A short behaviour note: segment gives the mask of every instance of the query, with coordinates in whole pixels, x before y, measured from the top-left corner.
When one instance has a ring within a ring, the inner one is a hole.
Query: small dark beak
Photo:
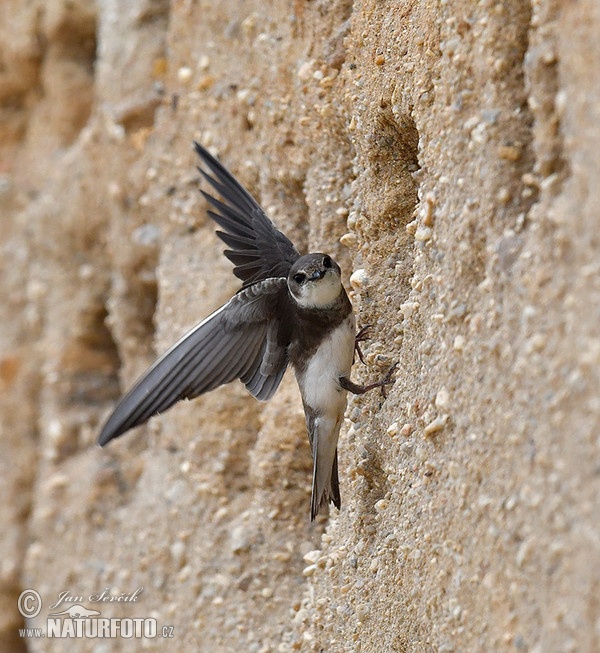
[[[326,270],[318,270],[313,273],[309,278],[310,281],[314,281],[320,279],[321,279],[325,276],[326,272]]]

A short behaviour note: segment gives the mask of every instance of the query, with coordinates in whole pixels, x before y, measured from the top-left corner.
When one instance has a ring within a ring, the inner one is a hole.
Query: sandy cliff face
[[[254,2],[5,0],[0,8],[0,275],[0,411],[2,507],[0,634],[3,650],[64,651],[64,640],[20,639],[17,597],[23,588],[36,588],[45,604],[33,624],[44,627],[49,605],[65,590],[106,617],[152,617],[173,628],[173,650],[247,651],[598,651],[600,585],[600,405],[599,379],[600,87],[600,12],[595,1],[478,2]],[[180,406],[101,451],[94,445],[101,419],[153,358],[238,288],[199,193],[192,139],[213,149],[302,250],[328,250],[354,278],[353,299],[359,324],[374,325],[365,366],[355,365],[356,380],[375,379],[398,360],[398,379],[385,400],[376,392],[351,401],[339,444],[343,510],[311,527],[308,517],[311,463],[298,392],[291,374],[269,404],[257,404],[237,383]],[[74,641],[77,651],[120,650],[132,645],[120,639]],[[89,604],[89,595],[131,593],[143,586],[136,602]],[[152,651],[166,648],[159,638],[144,643]]]

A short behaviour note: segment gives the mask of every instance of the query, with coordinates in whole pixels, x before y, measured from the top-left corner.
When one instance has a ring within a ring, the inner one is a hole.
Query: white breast
[[[340,376],[349,376],[353,360],[355,337],[355,324],[354,313],[351,314],[323,341],[312,358],[303,375],[298,378],[304,400],[311,408],[324,414],[337,415],[345,409],[346,401],[346,393],[341,387],[338,380]]]

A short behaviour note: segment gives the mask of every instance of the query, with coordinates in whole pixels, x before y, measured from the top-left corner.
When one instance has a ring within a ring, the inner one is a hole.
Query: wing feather
[[[195,150],[212,174],[198,168],[202,175],[224,200],[218,200],[204,191],[202,193],[214,210],[209,210],[208,214],[223,230],[216,233],[231,249],[224,252],[226,257],[234,263],[234,274],[243,281],[243,286],[246,287],[258,281],[276,277],[286,277],[295,261],[299,258],[300,254],[291,241],[276,228],[260,206],[223,165],[198,143],[194,143]]]
[[[191,390],[193,396],[197,396],[240,377],[249,359],[254,358],[260,353],[260,343],[264,339],[265,329],[263,324],[246,329],[245,333],[240,336],[239,340],[232,337],[224,348],[219,363],[219,372],[209,379],[204,376],[195,383]]]
[[[166,410],[182,399],[191,399],[239,377],[250,392],[259,399],[268,399],[278,387],[288,363],[285,337],[278,340],[281,351],[274,351],[271,332],[278,329],[277,309],[287,296],[287,283],[285,277],[263,281],[243,289],[228,302],[191,330],[149,368],[121,400],[106,422],[99,436],[99,444],[103,445],[153,416]],[[261,369],[263,358],[267,353],[270,361],[274,354],[280,366],[266,365]]]

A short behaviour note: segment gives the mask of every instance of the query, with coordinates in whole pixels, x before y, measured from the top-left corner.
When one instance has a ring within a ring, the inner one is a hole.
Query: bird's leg
[[[355,343],[354,347],[357,354],[360,360],[364,364],[366,364],[360,347],[360,343],[366,340],[370,339],[370,330],[372,329],[372,325],[366,325],[359,330],[355,337]]]
[[[357,395],[361,395],[375,388],[381,388],[382,394],[385,398],[386,396],[385,389],[387,385],[393,384],[392,376],[398,365],[396,362],[390,369],[384,378],[380,381],[365,385],[356,384],[347,377],[343,376],[339,377],[339,382],[342,388]]]

